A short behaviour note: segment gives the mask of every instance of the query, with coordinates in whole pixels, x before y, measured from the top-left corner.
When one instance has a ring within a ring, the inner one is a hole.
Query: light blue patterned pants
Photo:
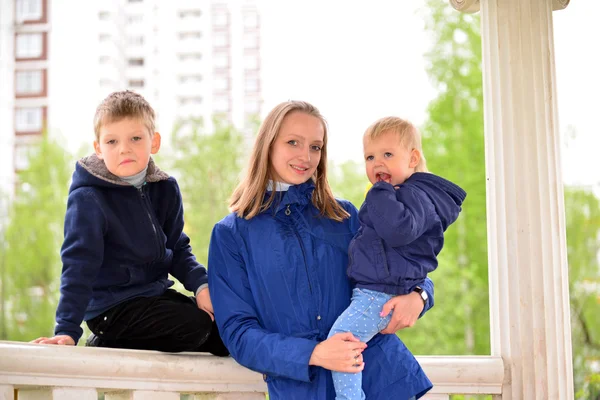
[[[392,312],[384,318],[380,317],[380,313],[384,304],[394,296],[391,295],[366,289],[354,288],[352,295],[351,305],[340,315],[334,324],[329,334],[329,337],[337,333],[344,332],[350,332],[362,342],[367,342],[387,326],[391,318]],[[344,373],[332,371],[332,375],[336,394],[336,400],[365,400],[365,395],[362,389],[362,373]]]

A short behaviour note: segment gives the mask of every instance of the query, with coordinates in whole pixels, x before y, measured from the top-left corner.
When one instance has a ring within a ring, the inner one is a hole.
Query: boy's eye
[[[287,142],[289,144],[293,146],[295,146],[299,143],[295,140],[291,140]]]
[[[370,155],[365,158],[367,161],[371,161],[375,158],[371,155]]]
[[[321,151],[321,146],[317,145],[314,145],[310,147],[313,149],[311,150],[316,151]]]
[[[113,139],[106,142],[106,143],[110,145],[117,143],[115,142],[117,141]]]
[[[386,152],[384,155],[384,157],[389,158],[393,156],[393,154],[389,152]]]
[[[131,139],[134,141],[138,141],[143,139],[139,136],[136,136]]]

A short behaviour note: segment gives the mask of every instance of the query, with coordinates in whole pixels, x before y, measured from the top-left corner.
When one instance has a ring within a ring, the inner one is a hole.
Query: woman
[[[431,388],[431,384],[417,362],[397,336],[392,334],[377,335],[366,346],[348,333],[340,333],[326,339],[332,324],[350,303],[351,286],[346,275],[349,243],[359,227],[356,207],[346,201],[334,199],[326,177],[327,151],[327,130],[325,120],[314,106],[304,102],[290,101],[278,105],[269,114],[261,126],[253,148],[246,174],[232,195],[230,206],[232,213],[215,225],[211,239],[208,264],[210,292],[218,327],[223,341],[237,361],[248,368],[263,373],[268,384],[270,399],[326,400],[336,398],[330,371],[349,372],[363,371],[363,388],[369,400],[388,399],[408,399],[421,396]],[[425,303],[418,293],[394,297],[387,306],[394,309],[392,320],[383,333],[390,333],[413,324],[418,317],[433,305],[433,284],[428,278],[423,286],[429,297]]]

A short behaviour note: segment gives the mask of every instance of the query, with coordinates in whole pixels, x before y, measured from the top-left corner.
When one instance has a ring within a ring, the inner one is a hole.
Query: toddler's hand
[[[75,345],[74,341],[70,336],[66,335],[58,335],[51,338],[41,337],[31,341],[30,343],[43,344],[47,344],[68,345]]]
[[[201,290],[196,296],[196,300],[198,308],[206,312],[211,318],[214,322],[214,312],[212,304],[208,287]]]

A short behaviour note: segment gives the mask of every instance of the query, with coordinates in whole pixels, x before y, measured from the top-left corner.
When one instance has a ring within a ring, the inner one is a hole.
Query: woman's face
[[[278,134],[271,149],[271,165],[274,181],[297,185],[305,182],[313,176],[321,159],[321,150],[324,138],[324,126],[320,119],[308,114],[298,111],[290,113],[284,118]]]

